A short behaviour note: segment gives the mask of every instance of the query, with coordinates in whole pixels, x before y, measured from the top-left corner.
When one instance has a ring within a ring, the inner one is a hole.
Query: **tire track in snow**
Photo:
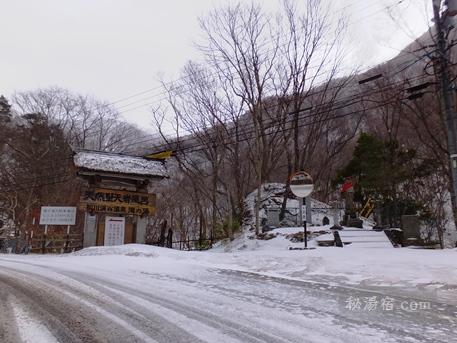
[[[25,310],[25,306],[19,303],[17,299],[12,299],[14,300],[10,301],[12,308],[12,312],[14,313],[14,317],[19,333],[22,343],[60,343],[45,326],[34,318]]]
[[[46,269],[66,276],[87,285],[96,286],[96,283],[100,283],[128,293],[135,294],[142,297],[146,300],[153,301],[159,305],[176,312],[204,323],[219,331],[227,333],[230,332],[232,337],[235,337],[242,342],[263,343],[306,342],[302,338],[298,339],[286,339],[276,334],[265,332],[265,328],[255,328],[247,326],[229,319],[216,316],[214,313],[203,311],[199,308],[189,306],[183,303],[173,302],[168,299],[160,298],[148,293],[142,293],[133,288],[124,287],[118,284],[107,281],[89,274],[85,274],[67,271],[55,268],[47,268],[42,265],[26,262],[23,264],[33,266],[35,271],[28,270],[26,276],[30,273],[35,273],[38,268]],[[185,342],[188,340],[173,340],[169,338],[162,342]],[[198,338],[194,336],[194,339],[188,342],[197,342]],[[119,300],[119,296],[114,294],[113,299]],[[13,261],[19,265],[23,262]],[[95,283],[90,284],[89,280],[95,281]],[[41,278],[35,274],[33,278]],[[154,312],[150,312],[150,315],[154,315]],[[176,326],[175,330],[181,329]],[[6,263],[11,261],[4,260]]]
[[[100,284],[99,286],[115,295],[118,295],[132,302],[138,306],[141,306],[158,315],[165,317],[173,318],[174,322],[181,328],[196,336],[204,342],[213,343],[211,342],[226,343],[240,343],[244,342],[233,337],[228,333],[222,332],[200,321],[187,316],[175,311],[169,309],[147,299],[140,297]]]
[[[9,291],[2,283],[0,277],[0,342],[16,342],[20,341],[20,338],[16,323],[14,319],[14,314],[9,300],[11,295]]]
[[[31,263],[23,263],[66,275],[108,294],[106,286],[126,293],[139,295],[145,302],[149,301],[214,327],[222,332],[233,332],[234,337],[248,342],[249,338],[242,339],[242,330],[238,330],[239,322],[226,326],[227,319],[205,309],[195,307],[196,300],[203,300],[204,292],[211,292],[240,301],[283,310],[291,309],[294,304],[293,299],[297,299],[295,310],[306,310],[306,313],[327,314],[335,319],[335,324],[352,329],[367,326],[379,332],[388,332],[387,337],[400,341],[439,342],[450,342],[455,333],[456,320],[454,315],[443,323],[443,316],[456,307],[448,305],[429,313],[380,313],[376,314],[365,312],[353,313],[332,308],[309,307],[299,299],[304,298],[330,300],[334,302],[336,297],[343,300],[349,295],[361,296],[386,295],[377,291],[334,286],[323,283],[312,283],[260,275],[255,273],[216,269],[210,272],[215,274],[203,282],[198,279],[188,279],[166,274],[143,273],[153,280],[156,280],[155,285],[162,289],[161,296],[156,296],[151,286],[145,292],[139,293],[137,289],[149,281],[139,278],[105,272],[102,277],[93,273],[75,273],[60,267],[46,268],[42,265]],[[167,297],[163,290],[176,284],[187,287],[184,296],[198,295],[198,299],[187,301],[182,297],[174,298],[172,293]],[[332,327],[328,327],[328,340],[339,342],[354,336],[348,335],[336,336],[337,331],[332,332]],[[256,340],[258,328],[252,326],[252,342],[278,342],[271,335],[263,340]],[[136,306],[127,297],[122,301],[118,294],[110,294],[110,298],[125,304],[129,307]],[[425,331],[424,326],[436,331],[432,334]],[[265,326],[266,333],[271,332],[273,328]],[[198,293],[193,292],[190,288],[199,289]],[[153,311],[147,312],[143,315],[153,315]],[[68,288],[64,283],[58,287]],[[447,333],[440,329],[448,328]],[[233,319],[238,319],[235,312]],[[295,341],[292,338],[284,341]],[[418,300],[404,297],[403,299]],[[161,282],[157,283],[158,278]]]
[[[113,297],[119,296],[115,294],[123,294],[126,296],[134,294],[138,301],[149,302],[155,306],[159,306],[169,311],[177,313],[210,326],[237,339],[242,342],[259,343],[279,343],[296,342],[298,343],[313,342],[305,337],[295,335],[295,338],[291,336],[287,337],[284,333],[279,333],[275,334],[266,328],[258,329],[254,325],[248,326],[235,321],[236,316],[236,312],[230,312],[233,318],[221,317],[215,313],[191,306],[185,303],[159,297],[151,293],[138,290],[130,286],[121,285],[105,279],[101,279],[92,275],[76,273],[71,273],[73,277],[78,276],[78,279],[82,279],[87,283],[97,288],[109,291],[111,289],[115,291]]]
[[[434,304],[434,311],[427,311],[407,312],[403,310],[391,311],[351,311],[344,307],[345,301],[351,295],[361,298],[386,295],[377,291],[366,290],[321,284],[317,283],[267,276],[256,273],[216,269],[214,277],[207,281],[190,280],[180,277],[163,274],[155,274],[143,273],[156,280],[160,279],[168,283],[179,282],[193,288],[205,288],[209,291],[222,295],[230,296],[237,300],[292,312],[299,316],[312,316],[324,319],[332,316],[335,324],[357,331],[362,328],[386,333],[390,337],[402,341],[405,336],[412,341],[433,343],[440,342],[447,343],[451,332],[457,333],[457,318],[448,316],[454,313],[457,307],[450,305]],[[419,300],[405,297],[395,297],[399,301],[417,301]],[[435,332],[431,334],[426,330],[416,330],[426,325]],[[333,326],[326,328],[330,338]],[[277,293],[278,289],[282,288],[283,292]],[[348,334],[347,340],[353,340]],[[316,326],[313,330],[319,330]]]
[[[59,294],[62,299],[71,299],[71,303],[85,308],[85,311],[93,312],[98,322],[101,317],[96,315],[97,313],[106,319],[105,325],[98,325],[93,321],[83,321],[87,326],[91,327],[98,328],[100,332],[106,332],[113,329],[113,324],[124,329],[124,335],[115,334],[111,334],[108,339],[104,340],[100,338],[86,341],[89,342],[121,342],[119,343],[143,341],[144,342],[161,342],[166,343],[173,342],[194,343],[203,342],[193,335],[183,330],[171,322],[148,311],[138,311],[134,305],[119,301],[119,296],[109,297],[106,295],[78,280],[59,273],[46,271],[46,277],[35,273],[40,270],[33,272],[8,268],[11,274],[20,274],[25,283],[25,278],[35,281],[33,287],[41,289],[47,282],[49,289]],[[133,335],[136,337],[125,337],[127,334]]]
[[[60,342],[90,342],[90,340],[81,340],[70,331],[68,323],[63,320],[67,314],[60,309],[56,308],[54,303],[55,299],[49,294],[45,294],[43,290],[34,288],[34,286],[23,282],[15,277],[10,271],[5,275],[3,268],[0,271],[0,289],[9,294],[8,301],[10,309],[9,314],[10,320],[15,320],[15,313],[13,308],[14,304],[9,301],[12,297],[15,303],[19,303],[23,305],[23,312],[27,311],[27,316],[32,318],[38,323],[43,324],[52,335]],[[6,342],[21,342],[21,338],[20,334],[21,328],[16,327],[17,335]],[[93,337],[85,333],[86,337]]]
[[[92,306],[88,301],[83,301],[69,292],[56,289],[52,286],[45,284],[33,277],[15,274],[18,272],[10,272],[6,278],[0,271],[0,280],[19,301],[26,306],[27,310],[36,321],[45,325],[52,334],[60,342],[104,342],[108,343],[115,342],[123,343],[128,342],[141,342],[154,343],[158,342],[133,327],[126,322],[105,310],[96,306]]]

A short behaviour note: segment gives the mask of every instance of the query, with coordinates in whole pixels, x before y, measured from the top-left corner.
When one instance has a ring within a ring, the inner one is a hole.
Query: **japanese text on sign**
[[[105,224],[105,230],[104,245],[107,246],[122,245],[124,242],[125,220],[125,218],[121,217],[106,217]]]
[[[116,202],[126,204],[130,204],[149,205],[149,198],[147,194],[133,194],[129,192],[117,192],[109,190],[98,190],[94,191],[86,191],[84,195],[83,199],[87,201],[102,202]]]
[[[76,207],[69,207],[47,206],[43,206],[41,209],[40,220],[39,225],[75,225],[76,217]]]
[[[84,193],[82,197],[82,203],[86,204],[86,210],[92,212],[103,212],[121,214],[128,214],[144,216],[154,215],[155,211],[155,195],[153,194],[141,193],[107,189],[98,188],[94,190],[89,190]]]

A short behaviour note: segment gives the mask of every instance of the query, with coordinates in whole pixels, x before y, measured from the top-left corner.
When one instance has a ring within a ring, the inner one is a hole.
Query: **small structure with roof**
[[[86,150],[77,150],[73,158],[77,175],[83,182],[81,189],[78,207],[80,213],[84,213],[84,224],[83,247],[134,243],[144,243],[148,224],[151,217],[155,216],[156,206],[156,195],[153,190],[158,182],[168,176],[165,162],[160,160],[153,160],[135,156]]]

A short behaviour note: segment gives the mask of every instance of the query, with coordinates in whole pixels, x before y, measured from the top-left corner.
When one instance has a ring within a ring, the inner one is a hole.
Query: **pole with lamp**
[[[302,214],[303,200],[305,199],[313,192],[314,186],[312,177],[308,173],[303,171],[299,171],[290,176],[290,189],[293,194],[299,199],[299,217],[303,222],[304,232],[303,236],[304,244],[304,249],[306,250],[308,249],[307,238],[307,222],[306,217],[303,221],[303,212]]]

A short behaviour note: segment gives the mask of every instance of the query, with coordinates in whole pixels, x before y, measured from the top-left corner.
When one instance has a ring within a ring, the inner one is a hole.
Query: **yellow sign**
[[[101,212],[123,214],[131,214],[143,216],[151,216],[155,214],[155,202],[156,198],[155,194],[142,193],[101,188],[97,188],[94,190],[87,190],[82,196],[81,202],[87,211],[92,212]]]
[[[369,197],[366,203],[362,209],[359,214],[363,217],[368,218],[373,211],[374,209],[374,203],[372,199],[370,198]]]
[[[150,154],[143,156],[144,158],[149,159],[166,159],[170,158],[173,154],[173,151],[169,150],[168,151],[164,151],[156,153]]]

